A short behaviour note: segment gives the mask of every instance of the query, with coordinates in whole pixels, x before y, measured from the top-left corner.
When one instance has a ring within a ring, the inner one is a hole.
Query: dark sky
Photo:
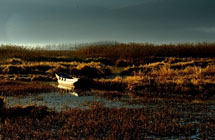
[[[41,44],[64,43],[87,43],[101,41],[136,42],[163,43],[194,42],[215,42],[215,0],[0,0],[0,44]]]

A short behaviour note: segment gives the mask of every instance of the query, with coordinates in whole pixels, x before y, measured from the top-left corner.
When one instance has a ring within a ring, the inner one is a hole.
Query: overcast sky
[[[64,43],[87,43],[101,41],[136,42],[163,43],[194,42],[215,42],[215,0],[0,0],[0,44],[41,44]]]

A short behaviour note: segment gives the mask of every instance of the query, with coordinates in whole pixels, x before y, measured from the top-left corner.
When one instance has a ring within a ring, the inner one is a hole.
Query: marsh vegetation
[[[155,107],[148,106],[140,108],[108,108],[104,107],[100,104],[94,104],[88,109],[81,109],[77,108],[62,112],[55,112],[47,110],[47,107],[42,106],[38,107],[34,106],[17,107],[9,108],[1,108],[0,115],[1,113],[1,138],[4,139],[90,139],[155,139],[159,138],[184,139],[214,139],[214,120],[215,118],[214,105],[206,104],[181,104],[173,102],[168,104],[163,103],[159,104]]]
[[[92,45],[81,47],[71,50],[62,50],[28,49],[23,47],[13,46],[4,46],[0,47],[0,92],[3,97],[8,96],[26,96],[44,93],[57,92],[55,73],[64,72],[82,79],[76,84],[76,88],[82,96],[94,95],[111,100],[118,100],[127,97],[126,104],[139,104],[144,106],[140,108],[129,108],[119,107],[108,108],[99,102],[89,103],[87,109],[75,108],[60,112],[50,110],[46,107],[37,106],[9,107],[2,103],[1,112],[1,123],[0,127],[1,137],[7,139],[11,138],[24,139],[32,138],[39,139],[55,139],[59,138],[66,139],[122,139],[167,138],[177,139],[194,138],[214,138],[214,110],[215,104],[213,101],[215,97],[215,44],[202,43],[194,44],[160,45],[131,43],[129,44],[115,44],[106,46],[98,45]]]

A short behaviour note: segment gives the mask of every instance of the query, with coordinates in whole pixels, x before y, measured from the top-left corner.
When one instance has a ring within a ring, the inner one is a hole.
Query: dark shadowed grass
[[[166,44],[160,45],[148,44],[144,44],[130,43],[128,44],[118,44],[110,46],[99,45],[95,46],[91,46],[80,48],[77,49],[78,54],[82,54],[87,56],[96,57],[118,58],[126,59],[130,61],[139,61],[144,62],[144,58],[153,57],[214,57],[215,51],[215,44],[213,43],[199,43],[195,44],[191,43],[183,44]]]
[[[4,108],[0,110],[1,126],[0,132],[2,139],[112,139],[150,139],[158,138],[177,139],[184,139],[189,138],[200,139],[215,138],[214,112],[205,106],[189,105],[189,107],[185,104],[175,105],[175,103],[171,103],[167,106],[163,105],[155,109],[149,107],[136,109],[122,108],[107,108],[103,107],[99,104],[93,106],[89,109],[74,109],[64,112],[58,113],[47,111],[47,109],[43,107],[28,106],[22,108],[18,107],[12,108]],[[211,117],[207,116],[208,111],[211,115]]]

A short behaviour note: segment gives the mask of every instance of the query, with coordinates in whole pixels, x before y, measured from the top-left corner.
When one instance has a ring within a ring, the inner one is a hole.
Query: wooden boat
[[[74,83],[78,81],[80,79],[75,77],[70,77],[66,75],[61,75],[55,74],[59,84],[67,86],[74,86]]]

